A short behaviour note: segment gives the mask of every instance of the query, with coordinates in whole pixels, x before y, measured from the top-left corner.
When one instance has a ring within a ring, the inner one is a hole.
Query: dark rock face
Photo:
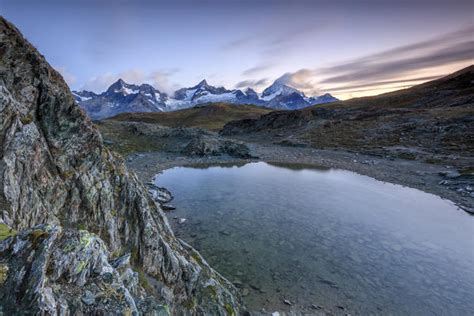
[[[208,156],[228,155],[230,156],[240,158],[252,158],[252,157],[248,148],[245,144],[235,141],[225,140],[218,138],[204,135],[200,135],[192,139],[188,144],[182,151],[185,155]]]
[[[16,28],[0,17],[0,216],[3,225],[22,231],[0,242],[0,280],[5,285],[0,292],[0,305],[4,311],[19,312],[28,306],[28,310],[38,314],[61,314],[96,311],[113,314],[134,312],[159,313],[162,309],[176,312],[185,310],[192,313],[224,314],[230,310],[238,314],[241,308],[236,289],[210,267],[194,249],[175,238],[160,207],[149,196],[147,190],[125,166],[121,158],[103,146],[101,135],[77,105],[64,80],[22,36]]]

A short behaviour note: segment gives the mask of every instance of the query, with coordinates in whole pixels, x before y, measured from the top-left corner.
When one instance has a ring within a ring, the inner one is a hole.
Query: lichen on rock
[[[0,220],[0,235],[6,237],[0,243],[0,266],[5,267],[0,276],[5,279],[0,292],[0,306],[4,312],[19,313],[26,310],[39,314],[73,314],[77,311],[113,314],[183,312],[190,313],[227,314],[230,305],[237,314],[242,309],[237,289],[205,263],[193,259],[194,249],[175,238],[159,205],[150,198],[146,189],[126,167],[122,158],[104,147],[100,133],[77,105],[64,80],[24,38],[14,26],[0,16]],[[209,297],[205,286],[210,280],[216,281],[216,296]],[[144,288],[139,281],[139,271],[150,286]]]

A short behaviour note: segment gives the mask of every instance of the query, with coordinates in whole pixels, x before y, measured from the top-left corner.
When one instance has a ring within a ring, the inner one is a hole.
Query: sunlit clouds
[[[63,75],[72,89],[101,92],[120,77],[130,83],[148,83],[167,93],[181,87],[190,87],[205,79],[212,85],[243,89],[250,87],[259,92],[276,80],[298,89],[310,96],[328,93],[343,99],[387,92],[407,87],[448,74],[474,63],[474,28],[472,0],[353,1],[261,0],[220,1],[214,0],[198,1],[180,0],[176,1],[122,0],[111,1],[0,0],[2,15],[17,25],[27,37]]]

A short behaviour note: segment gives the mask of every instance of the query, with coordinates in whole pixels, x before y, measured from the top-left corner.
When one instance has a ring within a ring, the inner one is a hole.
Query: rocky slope
[[[0,309],[6,314],[30,313],[35,314],[91,314],[181,313],[236,314],[242,310],[236,289],[212,269],[197,252],[174,236],[162,211],[133,173],[129,172],[120,158],[103,146],[101,135],[77,105],[64,80],[22,36],[17,29],[0,17],[0,214],[1,218],[0,269]]]
[[[73,93],[79,105],[84,108],[91,118],[97,120],[107,118],[122,113],[155,112],[165,112],[185,109],[208,103],[224,102],[234,104],[250,104],[275,109],[283,109],[287,110],[304,108],[312,105],[338,101],[328,93],[318,97],[306,97],[302,92],[276,81],[260,95],[250,88],[243,91],[238,89],[228,90],[223,87],[216,87],[209,85],[205,79],[193,87],[178,89],[171,97],[147,84],[135,85],[126,83],[120,79],[99,95],[89,91],[74,91]]]
[[[424,152],[428,155],[433,154],[474,157],[474,130],[472,122],[474,121],[474,65],[447,77],[407,89],[372,97],[361,98],[293,111],[276,111],[254,119],[247,119],[230,122],[224,127],[222,133],[228,135],[260,136],[290,143],[296,143],[316,148],[338,148],[371,153],[403,152],[407,156],[413,156],[418,152]]]

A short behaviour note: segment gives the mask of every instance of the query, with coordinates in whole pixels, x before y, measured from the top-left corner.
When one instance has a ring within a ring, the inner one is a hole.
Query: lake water
[[[291,309],[281,301],[286,299],[292,302],[292,309],[313,311],[311,304],[319,305],[334,313],[414,315],[472,315],[474,311],[474,218],[459,209],[450,202],[418,190],[383,182],[343,170],[308,169],[303,166],[278,166],[260,162],[237,166],[218,166],[206,168],[187,168],[179,167],[167,170],[155,178],[156,185],[167,187],[175,196],[173,203],[178,209],[167,215],[176,234],[200,251],[207,260],[217,271],[240,287],[246,304],[250,309],[259,310],[263,307],[268,311]],[[187,218],[183,224],[179,224],[177,218]]]

